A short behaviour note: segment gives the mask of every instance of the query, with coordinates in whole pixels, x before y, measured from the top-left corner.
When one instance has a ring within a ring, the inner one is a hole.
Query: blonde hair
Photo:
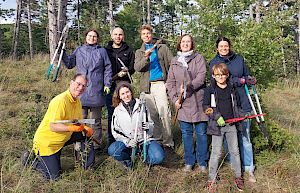
[[[213,76],[216,72],[220,72],[221,74],[228,75],[229,73],[229,71],[227,65],[223,63],[219,63],[214,65],[213,64],[212,71]]]

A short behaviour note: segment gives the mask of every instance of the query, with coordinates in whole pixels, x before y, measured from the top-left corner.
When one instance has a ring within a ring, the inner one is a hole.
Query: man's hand
[[[87,137],[91,137],[93,135],[93,131],[91,127],[85,126],[84,127],[84,133],[85,133]]]
[[[106,86],[104,86],[104,94],[109,94],[110,92],[110,88]]]
[[[217,121],[218,126],[222,127],[225,126],[225,121],[223,117],[221,116]]]
[[[122,77],[126,75],[128,73],[125,71],[121,70],[118,74],[119,77]]]
[[[149,58],[149,57],[152,53],[153,50],[149,49],[146,51],[145,50],[144,56],[145,58]]]
[[[137,141],[133,139],[131,139],[128,144],[128,147],[133,148],[135,148],[137,145]]]
[[[68,127],[68,131],[73,132],[80,132],[84,130],[85,129],[83,124],[78,124],[80,125],[69,125]]]

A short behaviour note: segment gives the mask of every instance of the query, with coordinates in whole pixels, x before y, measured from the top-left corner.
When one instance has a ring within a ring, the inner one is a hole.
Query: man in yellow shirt
[[[76,74],[72,80],[71,80],[69,89],[55,97],[51,100],[47,111],[35,134],[33,141],[33,149],[37,157],[33,164],[33,168],[41,172],[46,179],[55,179],[59,177],[61,172],[60,156],[62,148],[67,145],[77,142],[81,142],[81,150],[88,150],[88,154],[83,158],[85,161],[82,165],[85,169],[94,163],[95,157],[93,143],[84,143],[88,141],[82,132],[86,131],[87,138],[91,136],[93,132],[92,129],[82,124],[73,124],[53,123],[56,121],[63,120],[82,119],[82,108],[81,103],[78,97],[83,93],[87,85],[87,80],[85,76],[81,74]]]

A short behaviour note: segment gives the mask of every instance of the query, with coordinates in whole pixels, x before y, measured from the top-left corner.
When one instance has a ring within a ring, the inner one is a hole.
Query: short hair
[[[149,32],[153,33],[153,29],[151,25],[147,24],[145,24],[141,26],[139,30],[139,33],[141,33],[141,31],[145,29],[151,31]]]
[[[132,97],[133,98],[134,98],[134,94],[132,86],[127,82],[123,81],[122,81],[118,83],[116,87],[116,89],[113,95],[112,104],[113,107],[117,107],[121,101],[120,97],[120,93],[119,93],[121,88],[125,88],[124,87],[129,89],[131,91]]]
[[[181,46],[180,48],[181,41],[183,38],[183,37],[187,36],[191,38],[192,44],[191,50],[194,50],[195,48],[195,43],[193,37],[189,34],[185,34],[183,35],[178,37],[176,47],[177,51],[181,51]]]
[[[218,38],[216,42],[216,48],[218,48],[218,44],[222,41],[224,41],[228,42],[229,48],[231,47],[231,43],[229,39],[225,37],[222,37],[222,36]]]
[[[85,77],[86,82],[88,82],[88,80],[86,76],[80,73],[76,73],[78,74],[75,74],[71,80],[75,81],[77,78],[77,77],[82,76],[84,79]]]
[[[222,63],[220,63],[213,65],[212,70],[212,72],[213,76],[215,72],[221,72],[219,73],[227,75],[229,74],[229,70],[226,64]]]
[[[98,39],[100,37],[98,31],[95,29],[87,29],[85,32],[85,38],[89,32],[95,32],[97,36]]]

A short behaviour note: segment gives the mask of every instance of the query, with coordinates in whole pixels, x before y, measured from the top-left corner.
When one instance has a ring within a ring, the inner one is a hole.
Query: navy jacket
[[[222,116],[218,109],[218,100],[219,100],[217,91],[216,90],[216,84],[212,82],[212,85],[206,88],[204,93],[203,108],[204,112],[209,108],[213,108],[213,112],[212,114],[208,116],[209,120],[207,130],[207,134],[210,135],[215,135],[220,136],[221,134],[220,128],[217,124],[217,120]],[[242,111],[240,107],[240,100],[238,96],[234,87],[228,81],[228,88],[229,86],[231,91],[232,105],[234,119],[246,115],[241,112]],[[216,107],[212,107],[211,102],[211,97],[212,93],[215,97],[215,99]],[[237,122],[238,123],[235,123],[237,129],[241,131],[243,129],[242,128],[241,124]]]
[[[70,69],[76,66],[77,70],[77,73],[80,73],[86,76],[88,80],[88,85],[84,93],[80,97],[81,102],[82,106],[93,107],[99,107],[105,105],[105,99],[103,91],[104,86],[111,87],[111,82],[112,74],[111,63],[107,54],[106,50],[98,45],[91,45],[85,44],[75,49],[76,50],[69,56],[67,56],[66,52],[64,52],[63,61],[66,67]]]
[[[233,52],[230,52],[228,57],[222,57],[218,54],[210,61],[209,66],[210,71],[210,75],[212,75],[212,66],[219,63],[225,63],[227,66],[229,70],[230,74],[230,81],[236,89],[237,92],[241,101],[241,105],[243,112],[251,112],[252,110],[251,106],[248,99],[246,92],[243,85],[240,84],[239,79],[240,78],[249,76],[249,72],[247,66],[245,65],[244,58],[241,56]],[[212,84],[215,80],[211,77],[210,76]]]
[[[108,55],[111,62],[112,68],[112,76],[116,75],[117,73],[121,71],[122,64],[118,61],[118,58],[123,62],[128,69],[131,76],[135,72],[134,67],[134,60],[135,58],[133,50],[125,43],[127,42],[122,42],[122,46],[118,49],[114,49],[112,46],[113,42],[111,41],[109,41],[107,46],[106,49]],[[127,75],[126,75],[122,77],[119,77],[115,80],[122,81],[130,81]]]

